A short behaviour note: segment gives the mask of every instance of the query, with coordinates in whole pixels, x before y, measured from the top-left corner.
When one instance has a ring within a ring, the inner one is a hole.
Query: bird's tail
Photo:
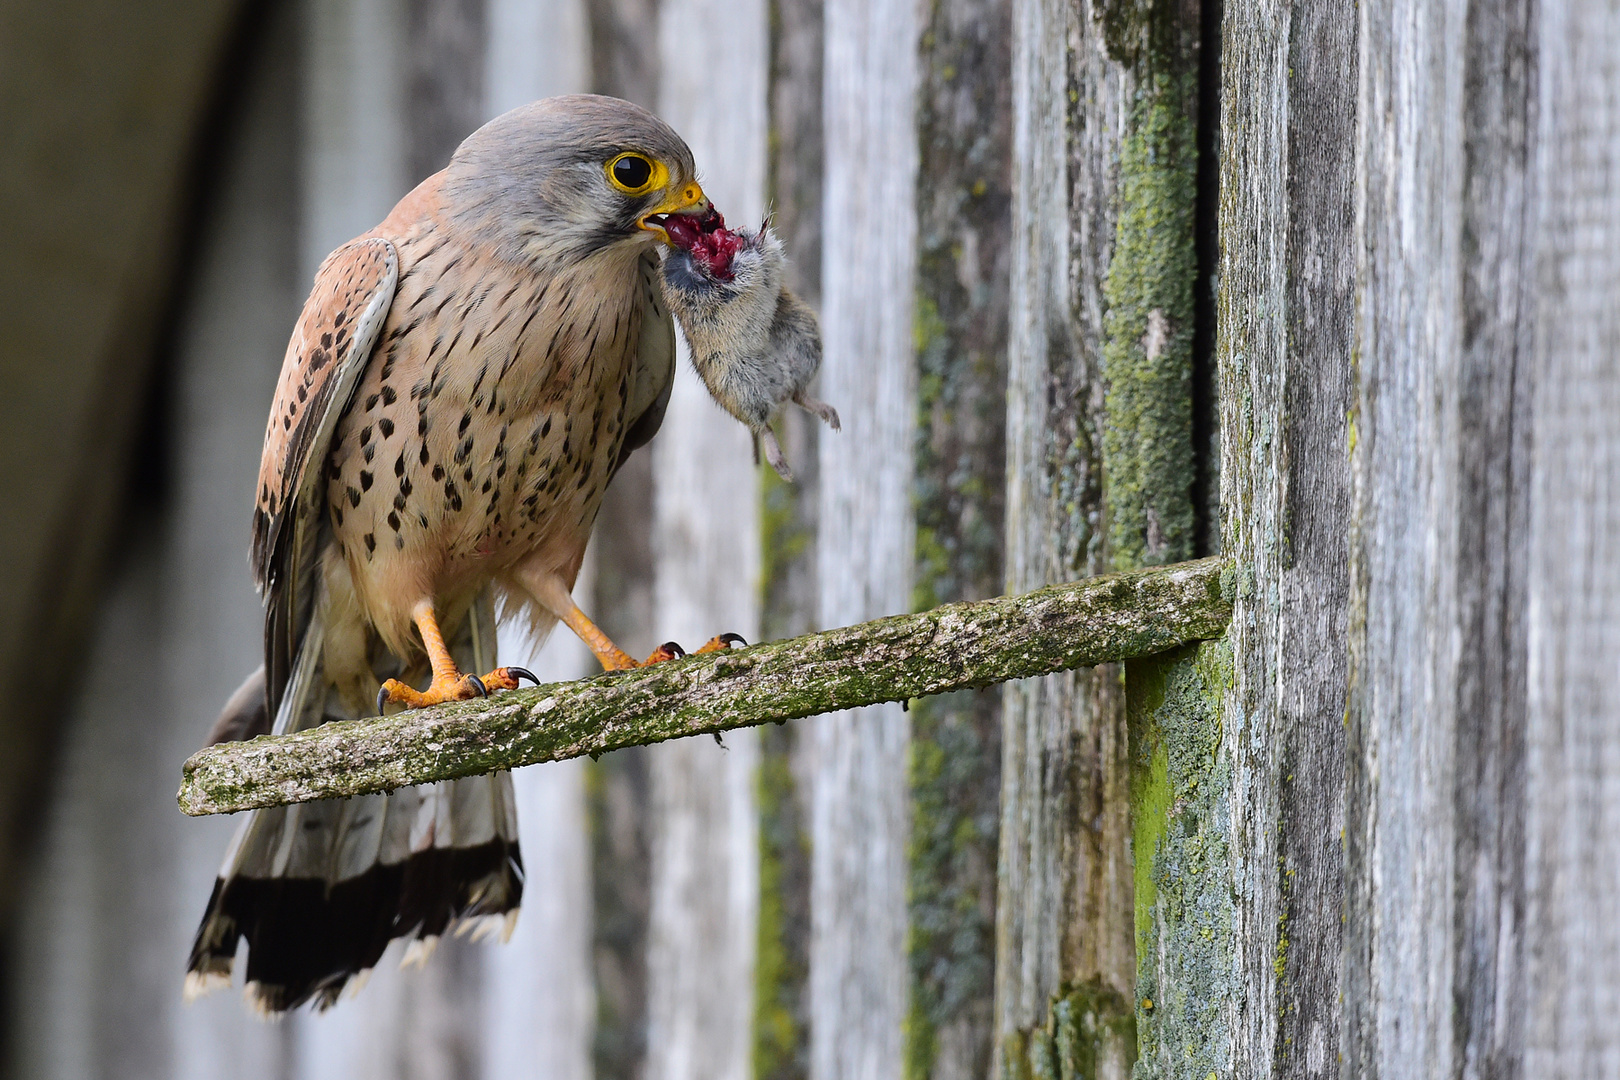
[[[443,933],[509,936],[518,913],[524,881],[510,774],[497,774],[402,789],[393,793],[270,808],[249,813],[231,843],[192,948],[185,984],[188,999],[229,984],[239,940],[247,940],[246,992],[249,1002],[266,1013],[281,1012],[311,1000],[321,1010],[333,1004],[352,980],[357,988],[394,938],[408,938],[405,962],[425,958]],[[277,718],[276,731],[293,731],[351,716],[323,670],[319,616],[306,634]],[[494,666],[494,618],[488,599],[475,605],[449,645],[462,670],[484,671]],[[423,672],[378,672],[380,677],[422,678]]]

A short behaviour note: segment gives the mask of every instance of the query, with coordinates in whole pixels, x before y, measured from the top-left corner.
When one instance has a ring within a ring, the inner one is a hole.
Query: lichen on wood
[[[208,747],[185,762],[179,802],[184,812],[201,815],[384,791],[672,739],[996,683],[1157,653],[1222,633],[1231,615],[1230,579],[1219,560],[1207,559],[1154,570],[1098,577],[1017,596],[950,605],[730,652],[698,655],[664,664],[369,720],[336,722],[298,733]]]
[[[1226,1076],[1230,1070],[1230,1006],[1236,992],[1234,887],[1229,849],[1233,843],[1232,766],[1223,748],[1222,706],[1232,679],[1232,653],[1225,640],[1188,647],[1127,665],[1137,949],[1136,1023],[1140,1051],[1135,1080],[1202,1080],[1209,1075]]]
[[[1004,1040],[1002,1077],[1012,1080],[1086,1080],[1112,1074],[1121,1067],[1129,1071],[1134,1063],[1137,1039],[1135,1014],[1131,1002],[1119,991],[1096,979],[1063,987],[1052,1001],[1044,1024],[1032,1030],[1012,1033]]]
[[[1005,592],[1003,560],[1011,178],[1011,0],[935,0],[926,7],[919,47],[917,126],[920,168],[917,197],[918,244],[913,327],[918,381],[914,451],[915,560],[913,570],[914,610]],[[990,1074],[992,1051],[1001,746],[1000,694],[967,690],[917,701],[910,710],[907,929],[909,1000],[903,1031],[904,1080]]]
[[[1197,272],[1195,232],[1197,62],[1163,60],[1140,80],[1127,133],[1119,148],[1120,210],[1105,289],[1108,306],[1103,357],[1107,387],[1103,450],[1109,550],[1114,566],[1124,567],[1171,562],[1192,554],[1197,525],[1191,498],[1197,464],[1192,444],[1192,396],[1195,276]]]

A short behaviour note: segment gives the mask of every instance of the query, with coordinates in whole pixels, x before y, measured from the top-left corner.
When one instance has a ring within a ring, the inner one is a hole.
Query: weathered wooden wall
[[[1011,210],[1011,5],[1003,0],[943,0],[928,6],[919,33],[916,349],[918,376],[915,464],[916,565],[912,604],[920,611],[945,602],[997,596],[1002,589],[1007,299]],[[1001,753],[999,692],[969,691],[912,702],[909,774],[911,817],[908,930],[910,981],[904,1075],[911,1080],[987,1076],[991,1063]]]
[[[1192,1032],[1237,1075],[1326,1076],[1338,1069],[1344,746],[1350,480],[1347,417],[1352,395],[1354,249],[1353,229],[1356,39],[1352,8],[1330,4],[1226,6],[1221,55],[1221,253],[1217,301],[1223,546],[1238,561],[1238,602],[1229,638],[1232,672],[1205,685],[1222,700],[1220,755],[1229,773],[1229,881],[1210,881],[1239,898],[1232,906],[1234,995],[1218,1037]]]
[[[759,781],[761,854],[759,947],[756,971],[753,1068],[756,1080],[803,1080],[809,1069],[810,822],[813,779],[813,726],[797,721],[760,730],[761,764]],[[824,26],[824,0],[773,0],[770,6],[769,196],[773,225],[790,255],[785,283],[812,307],[820,309],[823,156],[822,133]],[[819,506],[819,419],[791,408],[781,418],[778,435],[797,478],[787,485],[770,469],[761,470],[761,637],[767,640],[791,637],[817,629],[817,513]]]
[[[914,112],[918,33],[912,0],[827,0],[825,8],[825,69],[822,320],[825,352],[820,395],[841,410],[843,432],[821,434],[818,552],[819,621],[830,627],[909,608],[913,543],[911,497],[915,386],[912,340],[917,158]],[[901,1031],[906,1012],[906,751],[909,723],[896,705],[825,716],[814,725],[810,976],[810,1076],[816,1080],[875,1080],[899,1075],[902,1065]]]
[[[651,748],[651,897],[648,948],[648,1077],[660,1080],[745,1080],[751,1074],[753,1002],[759,887],[759,825],[755,785],[759,760],[758,733],[739,730],[725,740],[689,739]],[[690,365],[683,342],[665,423],[653,445],[656,632],[695,648],[722,631],[758,638],[760,539],[758,478],[747,430],[716,405]],[[709,196],[735,226],[759,222],[764,212],[766,175],[768,32],[765,0],[661,0],[659,114],[680,132],[694,153]],[[717,66],[691,62],[694,27],[726,62]]]
[[[23,1075],[373,1075],[891,1077],[1620,1077],[1620,675],[1620,320],[1620,16],[1596,0],[1492,0],[1117,4],[1094,0],[788,0],[739,6],[687,0],[308,2],[276,22],[203,238],[176,345],[170,501],[109,592],[86,694],[75,708],[13,982]],[[327,249],[375,220],[488,109],[585,82],[659,107],[691,140],[714,198],[740,224],[773,192],[800,291],[822,305],[828,348],[822,394],[845,415],[839,434],[791,419],[784,440],[806,483],[757,487],[744,436],[683,373],[665,436],[617,479],[595,545],[594,612],[634,651],[731,629],[774,636],[951,599],[1222,550],[1235,561],[1236,614],[1227,639],[1139,663],[857,715],[767,732],[761,756],[745,734],[520,777],[526,805],[555,826],[529,844],[532,890],[518,938],[498,956],[448,947],[416,978],[384,973],[335,1016],[259,1029],[226,997],[181,1011],[170,976],[223,839],[169,814],[172,766],[256,651],[255,609],[235,555],[235,494],[301,284]],[[150,671],[166,672],[164,731],[133,729],[96,703]],[[681,63],[698,25],[741,36],[715,70]]]
[[[1194,423],[1199,258],[1197,138],[1201,24],[1198,4],[1102,5],[1028,1],[1014,5],[1014,213],[1007,447],[1007,589],[1195,555],[1201,530],[1194,495],[1200,473],[1194,435],[1212,427]],[[1140,938],[1145,912],[1133,906],[1129,744],[1121,670],[1109,667],[1007,687],[1004,698],[1001,875],[996,989],[998,1070],[1004,1075],[1083,1069],[1107,1076],[1129,1076],[1138,1044],[1132,1002],[1140,963],[1154,975],[1152,937]],[[1143,1050],[1158,1037],[1147,1015]]]
[[[1577,3],[1408,6],[1385,2],[1363,8],[1358,204],[1360,277],[1353,560],[1345,1057],[1359,1075],[1613,1076],[1620,1067],[1620,940],[1615,931],[1617,764],[1616,621],[1620,558],[1615,536],[1620,329],[1612,309],[1620,278],[1615,250],[1620,134],[1613,103],[1620,92],[1620,22],[1611,6]]]
[[[631,1080],[644,1076],[647,1050],[647,940],[651,899],[652,806],[649,754],[640,747],[608,755],[587,766],[593,900],[593,967],[597,1003],[591,1064],[599,1080]],[[632,454],[606,493],[591,544],[597,572],[586,608],[610,636],[635,655],[644,656],[665,639],[655,621],[656,561],[652,542],[654,505],[653,453]],[[658,108],[660,69],[658,0],[586,0],[591,56],[590,91],[625,98],[650,109]]]

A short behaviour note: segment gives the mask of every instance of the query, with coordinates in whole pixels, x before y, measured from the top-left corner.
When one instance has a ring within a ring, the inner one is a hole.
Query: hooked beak
[[[639,221],[640,228],[654,232],[665,242],[675,246],[665,227],[669,217],[675,215],[702,217],[712,211],[712,206],[699,184],[694,181],[684,185],[665,202],[642,217]]]

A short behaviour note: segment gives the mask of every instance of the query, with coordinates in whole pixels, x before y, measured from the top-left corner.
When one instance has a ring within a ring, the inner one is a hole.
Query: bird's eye
[[[642,195],[658,186],[661,179],[667,177],[667,172],[660,165],[638,153],[623,153],[611,160],[606,167],[608,177],[613,186],[624,193],[632,195]]]

